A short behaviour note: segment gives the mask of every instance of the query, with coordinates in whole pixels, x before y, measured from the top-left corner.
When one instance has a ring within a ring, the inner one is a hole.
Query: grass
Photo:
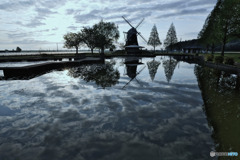
[[[235,62],[240,63],[240,53],[225,53],[224,56],[224,58],[228,57],[233,58]],[[208,55],[211,55],[209,54],[198,54],[204,56],[204,57],[206,61]],[[221,55],[220,53],[214,53],[214,57],[218,56],[222,56]]]

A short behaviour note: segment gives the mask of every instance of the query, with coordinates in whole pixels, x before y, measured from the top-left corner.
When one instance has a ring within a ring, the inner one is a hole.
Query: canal
[[[210,151],[223,152],[240,152],[240,76],[234,75],[197,65],[175,60],[171,57],[158,56],[154,58],[120,58],[106,59],[104,64],[92,64],[52,71],[28,80],[0,80],[0,160],[42,160],[46,159],[57,160],[113,160],[133,159],[142,160],[148,159],[155,160],[200,160],[234,158],[232,157],[210,157]],[[5,63],[0,65],[8,66],[12,63]]]

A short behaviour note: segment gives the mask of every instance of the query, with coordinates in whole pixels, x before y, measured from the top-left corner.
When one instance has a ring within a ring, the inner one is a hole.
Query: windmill
[[[145,48],[143,47],[138,45],[138,41],[137,38],[138,34],[145,42],[147,42],[145,38],[141,35],[141,33],[137,31],[137,29],[144,20],[144,19],[141,20],[136,27],[132,27],[134,26],[123,16],[122,17],[130,26],[132,28],[127,31],[129,32],[125,32],[127,35],[126,40],[125,49],[128,55],[129,54],[136,54],[140,53],[139,50],[141,48]]]

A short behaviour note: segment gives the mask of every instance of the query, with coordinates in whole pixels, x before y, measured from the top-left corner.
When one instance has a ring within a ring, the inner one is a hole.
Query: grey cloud
[[[31,7],[35,7],[36,6],[42,8],[56,8],[65,4],[67,2],[64,0],[53,0],[55,1],[49,0],[40,0],[42,1],[34,0],[26,0],[24,1],[19,1],[7,2],[0,4],[0,10],[12,11],[24,9]]]
[[[58,30],[58,28],[56,27],[50,30],[54,31]]]
[[[33,1],[28,0],[26,1],[20,1],[8,2],[1,4],[0,5],[0,10],[12,11],[19,10],[27,8],[34,6],[35,2]]]
[[[185,6],[185,5],[187,1],[183,0],[181,1],[172,2],[163,4],[159,3],[161,4],[156,4],[155,6],[148,8],[151,9],[160,11],[165,10],[169,10],[177,8],[179,9]]]
[[[197,7],[202,7],[205,5],[211,5],[211,6],[216,3],[215,1],[203,0],[205,1],[200,0],[190,1],[181,0],[179,1],[175,1],[168,3],[152,3],[150,2],[151,5],[140,5],[136,7],[130,8],[124,8],[120,7],[119,9],[117,8],[115,9],[121,11],[124,13],[129,15],[136,14],[136,17],[140,11],[140,13],[143,13],[156,11],[177,10],[183,15],[192,14],[196,13],[196,14],[208,12],[206,8],[200,8],[200,9]],[[166,17],[172,16],[176,16],[177,14],[176,15],[172,14],[166,14],[165,13]],[[112,10],[107,10],[110,13],[115,11]],[[152,15],[150,14],[149,14],[144,17],[149,17]],[[144,14],[140,14],[139,17],[144,16]],[[191,7],[194,9],[189,9],[187,8]],[[104,11],[106,12],[106,10]],[[163,16],[162,18],[164,18]],[[195,9],[196,8],[198,9]]]
[[[27,9],[30,7],[35,7],[35,10],[37,14],[34,18],[33,17],[29,23],[27,23],[23,24],[22,22],[18,23],[16,24],[18,24],[25,27],[33,28],[44,25],[46,24],[41,21],[44,20],[50,15],[56,13],[58,13],[51,10],[53,9],[64,4],[66,2],[63,0],[50,1],[48,0],[38,1],[32,0],[34,1],[25,1],[15,2],[0,4],[0,10],[3,9],[1,10],[13,11],[21,9],[22,10]]]
[[[47,8],[36,8],[36,12],[38,13],[38,16],[47,16],[48,15],[57,13],[58,12],[54,12]]]
[[[200,8],[200,9],[197,7],[201,7],[205,5],[211,5],[215,3],[212,1],[210,2],[206,0],[202,1],[196,0],[191,1],[179,0],[180,1],[175,1],[168,3],[164,3],[153,1],[143,2],[139,2],[140,4],[133,7],[132,6],[126,7],[120,7],[108,8],[108,7],[101,10],[97,9],[93,10],[86,14],[81,14],[81,13],[80,9],[79,11],[71,9],[67,10],[67,14],[73,14],[75,19],[77,23],[86,22],[91,20],[95,20],[99,19],[104,18],[108,20],[111,20],[120,24],[124,23],[126,22],[121,21],[121,16],[124,15],[129,15],[129,20],[133,21],[141,19],[143,17],[147,18],[152,17],[152,12],[157,11],[166,11],[177,10],[177,13],[171,13],[158,16],[156,17],[159,18],[166,18],[174,16],[183,15],[193,14],[206,13],[208,9],[204,8]],[[116,11],[118,12],[119,16],[115,15]],[[188,9],[190,7],[193,9]],[[128,2],[131,3],[133,2]]]
[[[41,33],[46,32],[44,33],[51,31],[48,29],[44,29],[46,30],[37,30],[33,32],[20,32],[16,33],[10,32],[12,33],[7,33],[7,35],[10,39],[21,38],[31,37],[32,36],[36,33]]]
[[[32,36],[34,34],[31,32],[26,32],[22,33],[7,33],[8,37],[11,39],[20,38]]]
[[[37,2],[43,7],[46,8],[57,8],[64,5],[67,1],[65,0],[53,0],[55,1],[51,0],[42,0]]]
[[[71,25],[73,26],[69,26],[68,29],[73,30],[74,30],[74,31],[78,29],[78,27]]]
[[[160,10],[158,11],[164,10],[179,9],[183,9],[187,8],[186,9],[190,7],[201,7],[205,5],[211,5],[216,4],[216,0],[194,0],[190,1],[180,0],[181,1],[176,1],[168,3],[162,4],[157,4],[154,6],[149,8],[156,10]]]
[[[93,14],[94,13],[89,13],[87,14],[75,15],[74,17],[77,23],[86,23],[92,20],[97,20],[103,18],[101,16]]]
[[[179,18],[179,16],[188,15],[192,15],[203,14],[209,11],[206,10],[208,9],[202,8],[200,9],[193,9],[189,10],[187,9],[183,10],[173,13],[164,14],[160,16],[157,16],[157,18],[166,18],[178,16]]]
[[[31,39],[24,39],[22,40],[18,40],[13,42],[13,43],[18,44],[50,44],[50,42],[48,41],[43,41]]]
[[[123,16],[127,17],[129,21],[139,21],[143,18],[146,18],[151,16],[152,15],[152,11],[146,10],[141,8],[141,9],[138,8],[128,9],[125,7],[118,7],[120,8],[109,9],[111,8],[106,8],[102,10],[93,10],[90,12],[86,14],[75,14],[74,17],[77,23],[84,23],[93,20],[101,20],[99,19],[109,20],[119,24],[125,24],[125,22],[122,18],[122,16]],[[75,13],[78,11],[72,11],[72,10],[68,12]],[[118,15],[116,15],[116,11],[118,11]],[[131,15],[128,17],[126,16]],[[130,12],[131,14],[128,13]]]
[[[189,7],[196,6],[200,6],[209,5],[214,6],[212,5],[216,4],[217,0],[197,0],[195,1],[189,1],[187,6]]]
[[[66,12],[66,14],[71,15],[75,13],[75,10],[73,9],[67,9]]]
[[[35,17],[35,18],[30,21],[30,22],[26,24],[22,24],[23,26],[31,28],[35,28],[46,24],[42,22],[41,21],[39,17]]]

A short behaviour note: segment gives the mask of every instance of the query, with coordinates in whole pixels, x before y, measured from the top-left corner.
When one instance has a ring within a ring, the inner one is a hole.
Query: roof
[[[125,46],[125,48],[145,48],[143,46],[133,45],[128,45],[130,46]]]

